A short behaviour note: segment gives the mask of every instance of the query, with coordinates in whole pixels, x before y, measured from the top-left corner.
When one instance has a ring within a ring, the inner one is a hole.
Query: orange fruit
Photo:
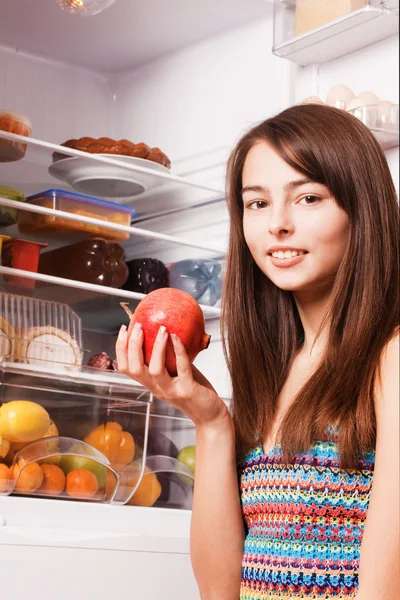
[[[9,487],[9,484],[11,475],[9,467],[3,463],[0,463],[0,493],[4,493],[8,491]]]
[[[16,482],[15,491],[24,494],[31,494],[37,491],[42,485],[44,477],[44,473],[38,463],[34,462],[24,466],[24,463],[21,461],[12,468],[12,477]]]
[[[41,466],[44,476],[42,486],[38,489],[38,493],[57,495],[61,493],[64,489],[66,480],[64,473],[62,469],[55,465],[49,464],[42,464]]]
[[[78,498],[92,498],[96,493],[98,489],[98,482],[96,476],[90,471],[86,469],[76,469],[69,472],[66,478],[66,486],[65,488],[68,495]]]
[[[145,467],[143,477],[133,497],[126,504],[136,506],[149,507],[153,506],[160,496],[162,491],[161,485],[158,480],[156,474],[151,471],[148,467]],[[139,472],[139,468],[137,475],[129,479],[126,485],[127,485],[133,489],[137,483]]]

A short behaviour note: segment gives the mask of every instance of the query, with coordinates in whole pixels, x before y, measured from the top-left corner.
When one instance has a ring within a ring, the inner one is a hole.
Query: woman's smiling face
[[[309,291],[332,286],[347,246],[349,233],[349,222],[347,214],[338,204],[327,187],[309,180],[283,160],[279,154],[266,142],[258,142],[247,154],[242,176],[243,218],[244,237],[254,260],[262,272],[279,288],[289,291]]]

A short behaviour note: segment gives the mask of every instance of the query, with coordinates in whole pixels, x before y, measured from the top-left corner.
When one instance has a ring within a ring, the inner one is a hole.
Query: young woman
[[[398,240],[399,211],[395,190],[384,154],[372,134],[359,121],[343,111],[317,105],[295,106],[255,127],[240,140],[230,159],[228,171],[228,198],[231,226],[223,305],[223,329],[233,390],[231,414],[210,384],[190,363],[180,339],[171,335],[177,359],[178,377],[170,378],[163,365],[168,332],[161,326],[149,367],[143,363],[143,332],[139,324],[128,341],[124,326],[117,341],[118,369],[141,382],[157,396],[182,410],[196,423],[197,454],[191,537],[191,557],[202,600],[315,599],[397,600],[400,596],[399,555],[399,263]]]

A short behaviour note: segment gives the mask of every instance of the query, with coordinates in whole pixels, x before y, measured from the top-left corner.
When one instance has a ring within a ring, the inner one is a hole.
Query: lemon
[[[37,440],[45,435],[49,429],[50,425],[50,417],[46,410],[38,404],[33,402],[20,400],[21,401],[13,401],[3,404],[0,408],[0,436],[11,442],[25,443]]]

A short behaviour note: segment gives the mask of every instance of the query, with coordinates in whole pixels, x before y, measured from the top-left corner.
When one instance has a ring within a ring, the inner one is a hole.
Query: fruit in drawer
[[[107,469],[102,464],[87,458],[75,455],[66,455],[61,458],[59,465],[62,470],[66,476],[71,472],[77,470],[86,470],[92,472],[96,479],[99,488],[105,487]]]
[[[86,469],[80,468],[72,471],[67,475],[65,488],[68,495],[72,497],[84,499],[90,499],[95,495],[98,489],[98,482],[96,476],[90,471]]]
[[[11,465],[14,459],[16,453],[26,447],[30,442],[13,442],[9,444],[9,451],[6,456],[5,460],[7,464]],[[50,420],[50,425],[48,430],[42,438],[44,439],[48,437],[59,436],[58,430],[54,422]],[[57,441],[48,442],[48,445],[44,449],[44,453],[50,450],[58,451],[58,445]],[[55,457],[50,457],[42,461],[43,463],[52,464],[58,464],[60,460],[60,456],[53,456]]]
[[[37,440],[44,436],[50,427],[50,417],[46,410],[38,404],[33,402],[21,400],[4,403],[0,408],[0,436],[12,442],[26,443]]]
[[[41,487],[44,478],[44,474],[40,466],[37,462],[33,462],[26,465],[25,466],[24,461],[21,460],[11,468],[12,476],[15,482],[15,486],[14,491],[23,494],[31,494],[37,491]]]
[[[42,485],[38,488],[37,492],[41,494],[55,495],[59,495],[64,489],[66,481],[65,475],[61,468],[55,465],[47,464],[40,465],[44,475]]]
[[[177,460],[184,464],[193,474],[193,477],[195,473],[196,453],[196,446],[187,446],[181,450],[177,458]],[[194,480],[189,477],[184,476],[179,474],[179,478],[188,485],[193,486]]]
[[[8,466],[2,463],[0,465],[0,493],[6,493],[9,489],[11,474],[10,470]]]
[[[161,325],[165,326],[169,334],[176,334],[184,344],[191,363],[201,351],[208,348],[211,336],[205,333],[205,323],[202,311],[196,300],[185,292],[172,288],[163,288],[154,291],[147,295],[139,304],[133,314],[127,309],[126,304],[121,304],[131,317],[128,333],[129,337],[136,322],[142,324],[144,335],[144,361],[148,366],[156,337]],[[168,339],[165,366],[171,376],[177,375],[175,355],[171,339]]]
[[[0,437],[0,459],[4,459],[8,454],[10,450],[11,445],[9,441],[5,439]]]
[[[116,470],[120,470],[133,461],[135,454],[135,442],[133,436],[128,432],[123,430],[119,424],[114,422],[109,422],[104,425],[100,425],[85,437],[84,441],[99,450],[105,455]]]
[[[155,473],[151,471],[148,467],[145,467],[143,476],[138,488],[132,498],[127,503],[127,505],[134,506],[150,507],[153,506],[160,496],[162,489]],[[124,476],[124,472],[122,475],[122,483],[132,489],[136,486],[140,473],[140,465],[136,465],[133,467],[128,467]]]

